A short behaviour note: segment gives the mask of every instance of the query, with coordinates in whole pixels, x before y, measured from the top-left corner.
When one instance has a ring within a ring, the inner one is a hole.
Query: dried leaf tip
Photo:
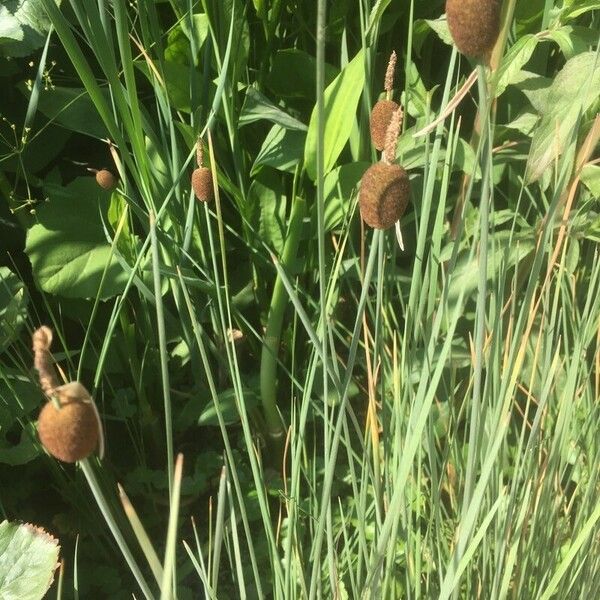
[[[386,92],[391,93],[393,89],[394,83],[394,77],[397,58],[396,52],[392,50],[386,71],[384,83],[384,88]]]
[[[403,111],[400,105],[393,113],[391,117],[390,122],[387,129],[385,143],[385,147],[383,156],[384,162],[390,164],[395,161],[397,141],[403,118]]]

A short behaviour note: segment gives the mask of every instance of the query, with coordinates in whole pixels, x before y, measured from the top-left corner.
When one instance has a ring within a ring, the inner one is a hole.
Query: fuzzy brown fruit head
[[[382,151],[385,146],[387,130],[393,114],[399,107],[397,103],[391,100],[379,100],[373,107],[370,118],[370,126],[371,138],[373,145],[378,151]]]
[[[54,402],[50,401],[45,404],[40,413],[37,426],[40,440],[47,451],[56,458],[64,462],[73,463],[83,459],[90,455],[97,446],[100,432],[97,411],[86,389],[78,382],[72,382],[54,389],[60,404],[60,409],[55,406]]]
[[[110,190],[116,187],[117,180],[114,176],[108,169],[103,169],[96,172],[96,180],[99,186],[106,190]]]
[[[499,34],[502,0],[446,0],[446,13],[449,30],[458,49],[462,54],[475,58],[487,58],[491,52]]]
[[[212,174],[209,168],[205,167],[199,167],[193,171],[191,180],[192,188],[198,200],[205,202],[211,201],[213,198],[213,185]]]
[[[376,229],[387,229],[395,224],[405,212],[409,199],[410,187],[408,175],[404,168],[396,164],[388,164],[380,162],[369,167],[362,177],[359,198],[361,216],[367,225]]]

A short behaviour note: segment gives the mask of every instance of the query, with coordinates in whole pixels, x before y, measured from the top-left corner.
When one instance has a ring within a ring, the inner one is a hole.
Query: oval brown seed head
[[[96,172],[96,180],[99,186],[106,190],[112,190],[116,185],[117,181],[113,174],[107,169],[103,169]]]
[[[213,185],[212,174],[209,168],[205,167],[199,167],[193,171],[191,180],[192,188],[199,201],[207,202],[213,199]]]
[[[54,457],[64,462],[73,463],[83,459],[90,455],[97,446],[99,437],[99,425],[96,411],[89,395],[83,386],[76,382],[55,389],[62,408],[58,409],[52,401],[47,402],[40,412],[37,425],[39,438],[46,450]]]
[[[394,225],[404,213],[408,204],[410,188],[408,175],[404,168],[396,164],[387,164],[379,162],[369,167],[362,177],[359,198],[361,216],[367,225],[376,229],[386,229]]]
[[[449,30],[458,49],[464,55],[476,58],[486,58],[492,50],[498,36],[500,28],[501,0],[446,0],[446,13]]]
[[[374,106],[371,113],[370,122],[370,126],[371,138],[373,145],[377,150],[381,151],[385,148],[386,133],[393,114],[399,107],[397,103],[391,100],[379,100]]]

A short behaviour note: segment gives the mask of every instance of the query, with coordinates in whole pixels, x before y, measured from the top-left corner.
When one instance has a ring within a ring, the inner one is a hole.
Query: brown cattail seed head
[[[397,58],[395,51],[393,51],[390,57],[386,71],[384,83],[384,88],[386,92],[392,92],[394,85],[394,76]]]
[[[116,185],[117,181],[115,177],[108,169],[103,169],[96,172],[96,180],[99,186],[106,190],[110,190],[117,186]]]
[[[199,167],[193,171],[191,181],[193,190],[198,200],[205,202],[211,201],[213,197],[213,185],[212,174],[209,168],[205,167]]]
[[[499,34],[500,26],[501,8],[502,4],[501,0],[446,0],[446,13],[449,30],[458,49],[461,53],[467,56],[484,59],[489,56]]]
[[[374,147],[379,151],[383,150],[385,146],[386,134],[393,114],[399,107],[397,103],[391,100],[379,100],[374,106],[371,113],[370,124],[371,139]]]
[[[54,393],[60,405],[60,409],[51,401],[47,402],[41,411],[38,420],[38,432],[41,443],[52,456],[64,462],[73,463],[83,459],[90,455],[96,447],[98,443],[100,428],[97,413],[92,400],[84,386],[78,382],[72,382],[56,388]]]
[[[408,175],[404,168],[396,164],[388,164],[380,162],[369,167],[362,177],[359,198],[361,216],[367,225],[376,229],[386,229],[394,225],[404,213],[408,204],[410,188]]]

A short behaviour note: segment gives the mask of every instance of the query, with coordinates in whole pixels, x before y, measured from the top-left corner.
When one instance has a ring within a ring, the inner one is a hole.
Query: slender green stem
[[[129,567],[145,597],[149,600],[154,597],[131,552],[111,511],[109,504],[106,499],[97,479],[92,466],[87,458],[79,463],[87,480],[93,495],[99,508],[111,531]]]
[[[175,595],[171,592],[175,589],[176,573],[176,560],[177,534],[179,514],[181,486],[183,463],[183,454],[178,454],[173,473],[173,488],[170,500],[170,506],[169,521],[167,533],[167,539],[163,569],[160,600],[171,600]]]
[[[164,404],[165,429],[167,452],[167,463],[169,487],[170,497],[173,492],[173,470],[174,466],[173,443],[172,415],[170,391],[170,384],[168,368],[168,359],[162,297],[159,257],[159,250],[156,232],[156,221],[153,213],[151,211],[150,216],[150,231],[152,254],[152,260],[155,304],[156,308],[157,324],[161,370],[162,385]]]
[[[279,348],[284,314],[289,302],[282,279],[278,274],[274,286],[263,343],[261,358],[260,379],[261,395],[264,413],[269,431],[269,435],[274,442],[281,442],[284,430],[277,407],[276,393],[277,389],[277,368]],[[294,198],[287,235],[280,263],[283,269],[289,269],[296,257],[300,240],[303,222],[306,211],[306,201],[302,198]]]
[[[488,251],[489,237],[490,192],[489,181],[489,164],[491,160],[491,153],[488,146],[489,142],[489,112],[490,104],[488,100],[487,80],[485,67],[479,65],[478,81],[480,104],[481,127],[480,148],[480,162],[483,175],[481,200],[480,205],[479,268],[478,291],[476,309],[475,332],[475,359],[473,389],[473,394],[470,417],[469,448],[463,503],[464,508],[468,507],[472,493],[479,449],[479,441],[481,437],[480,425],[482,406],[483,367],[485,356],[485,346],[487,306]]]

